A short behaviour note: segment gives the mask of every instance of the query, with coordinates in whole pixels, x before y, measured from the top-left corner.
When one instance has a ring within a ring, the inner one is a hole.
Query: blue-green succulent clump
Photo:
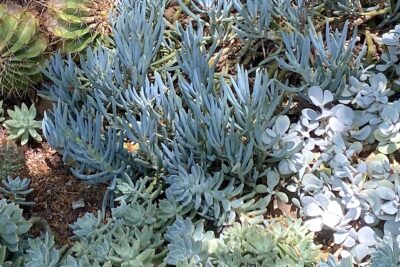
[[[371,56],[371,42],[361,45],[352,20],[336,28],[331,18],[361,18],[384,15],[383,21],[391,27],[397,7],[385,0],[383,12],[348,1],[308,3],[301,1],[226,0],[178,2],[187,19],[185,23],[171,23],[163,18],[168,1],[126,1],[119,2],[115,14],[110,17],[113,31],[113,46],[87,49],[79,62],[55,54],[46,73],[51,82],[46,95],[55,103],[43,120],[43,132],[50,145],[58,150],[77,178],[92,184],[107,183],[109,187],[103,204],[118,202],[109,220],[102,220],[104,215],[87,215],[72,226],[77,240],[66,260],[68,266],[106,265],[125,266],[164,266],[168,264],[183,266],[238,266],[249,263],[259,266],[316,266],[320,259],[309,231],[329,233],[333,243],[341,248],[339,260],[332,255],[320,266],[376,265],[385,253],[385,264],[398,264],[399,222],[399,167],[396,158],[400,145],[400,104],[390,87],[395,76],[398,50],[397,26],[382,37],[384,53],[374,66],[368,65],[366,58]],[[295,208],[303,224],[295,222],[295,235],[283,234],[286,225],[267,220],[272,208],[284,204]],[[243,47],[236,54],[225,46],[230,42]],[[329,6],[333,13],[324,13]],[[273,239],[281,234],[282,240]]]

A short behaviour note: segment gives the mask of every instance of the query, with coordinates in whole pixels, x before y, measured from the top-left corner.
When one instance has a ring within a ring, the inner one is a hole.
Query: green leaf
[[[27,142],[28,144],[29,138],[29,133],[30,132],[26,131],[22,134],[21,139],[21,144],[22,146],[26,144]]]
[[[288,203],[289,200],[287,194],[286,194],[282,192],[275,192],[275,196],[280,200],[285,203]]]
[[[15,120],[7,120],[6,122],[5,120],[5,124],[9,127],[17,128],[21,127],[21,126],[20,122],[19,122]]]
[[[268,187],[264,185],[260,184],[255,187],[255,191],[258,193],[267,193],[268,191]]]

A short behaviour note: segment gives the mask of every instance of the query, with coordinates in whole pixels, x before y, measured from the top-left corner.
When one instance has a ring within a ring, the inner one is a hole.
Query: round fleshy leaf
[[[274,170],[269,170],[267,173],[267,185],[270,190],[274,190],[272,189],[279,183],[279,179],[280,177],[278,173]]]
[[[376,244],[377,243],[375,231],[370,227],[366,226],[363,226],[358,232],[358,238],[359,242],[367,246],[372,246]]]
[[[384,120],[388,120],[393,123],[398,121],[399,117],[399,112],[397,107],[398,106],[393,103],[389,103],[388,105],[385,105],[381,113],[381,115]]]
[[[275,195],[279,200],[285,203],[288,203],[289,200],[287,194],[286,194],[283,192],[276,192]]]
[[[335,232],[333,235],[335,244],[342,244],[349,236],[349,232],[345,231],[347,232]]]
[[[343,246],[349,248],[355,247],[354,246],[356,243],[355,239],[352,237],[350,236],[344,241]]]
[[[299,200],[295,198],[292,198],[291,200],[294,205],[298,208],[301,208],[301,204]]]
[[[361,208],[359,207],[356,208],[353,208],[349,209],[344,218],[345,218],[345,220],[350,222],[351,221],[359,220],[357,219],[360,217],[361,213]]]
[[[330,197],[330,196],[322,194],[319,194],[314,197],[316,201],[317,205],[318,204],[325,209],[327,209],[330,202],[331,202]],[[330,195],[333,196],[333,194]]]
[[[393,220],[388,220],[390,221],[386,221],[384,225],[384,230],[385,234],[390,232],[393,235],[391,236],[396,236],[400,235],[400,222],[396,222]]]
[[[323,223],[329,227],[333,228],[334,227],[339,224],[343,216],[343,212],[341,207],[339,203],[336,201],[330,201],[328,205],[327,206],[327,212],[326,212],[322,215]]]
[[[237,208],[241,207],[244,203],[243,199],[238,199],[231,201],[230,206],[231,204],[231,207],[236,209]]]
[[[309,88],[308,93],[309,98],[310,98],[314,105],[319,106],[323,106],[324,100],[324,96],[323,92],[321,88],[317,86],[311,86],[313,87]]]
[[[261,138],[263,143],[267,145],[271,144],[272,142],[272,138],[265,132],[263,132]]]
[[[387,46],[396,46],[398,42],[394,31],[389,31],[391,32],[385,33],[382,36],[382,43],[386,45]]]
[[[379,221],[377,217],[372,213],[370,212],[366,212],[364,215],[364,222],[370,225],[373,225]]]
[[[316,204],[318,203],[315,198],[314,198],[310,196],[302,196],[304,197],[300,197],[302,198],[300,199],[303,206],[306,206],[310,204],[310,203],[314,203]]]
[[[324,92],[323,105],[325,105],[333,101],[333,95],[330,91],[326,90]]]
[[[316,203],[311,203],[306,206],[305,206],[304,210],[304,214],[311,217],[318,216],[322,215],[324,212]]]
[[[393,215],[397,213],[399,211],[399,207],[398,203],[395,202],[397,201],[389,201],[381,206],[381,210],[387,214]]]
[[[381,186],[376,189],[376,194],[381,198],[385,200],[394,200],[396,198],[396,194],[395,193],[392,189],[387,187]]]
[[[267,135],[271,137],[272,138],[278,137],[277,136],[276,132],[275,132],[272,130],[268,128],[266,130]]]
[[[352,255],[349,251],[345,250],[342,250],[340,253],[341,259],[342,257],[341,264],[342,265],[347,267],[351,267],[353,266],[352,261],[353,256]]]
[[[290,167],[294,164],[289,161],[290,160],[284,159],[279,162],[278,169],[279,173],[283,175],[288,175],[294,172],[294,170]]]
[[[386,141],[393,132],[394,130],[394,126],[393,124],[386,121],[385,121],[380,124],[374,133],[375,138],[379,141]]]
[[[256,186],[255,189],[256,193],[267,193],[269,191],[267,186],[263,185],[264,184],[260,184]]]
[[[351,126],[353,121],[354,115],[353,111],[350,107],[342,105],[341,105],[336,109],[335,114],[336,118],[341,121],[344,125],[349,126]]]
[[[348,161],[347,157],[343,154],[342,153],[338,153],[336,156],[335,154],[334,161],[340,164],[343,164],[348,162]]]
[[[307,108],[303,110],[302,111],[302,115],[308,120],[316,120],[319,115],[316,111],[315,111],[311,109]]]
[[[341,216],[327,212],[325,213],[324,213],[322,217],[323,223],[327,226],[331,228],[333,228],[339,224],[342,218],[342,216]]]
[[[335,132],[343,132],[345,130],[345,126],[340,120],[335,117],[331,117],[329,120],[329,128],[330,128]]]
[[[343,216],[343,213],[341,205],[336,201],[332,201],[328,204],[327,211],[330,213],[334,215],[341,216]]]
[[[313,191],[318,189],[322,187],[323,183],[323,182],[314,175],[310,173],[308,173],[304,175],[302,179],[302,183],[305,191]]]
[[[391,65],[389,64],[384,65],[382,64],[378,64],[377,66],[376,64],[376,69],[379,71],[383,72],[387,70]]]
[[[290,192],[296,192],[298,187],[294,184],[288,184],[290,185],[286,186],[286,189]]]
[[[357,131],[351,131],[351,136],[356,139],[360,141],[364,141],[365,140],[369,137],[372,132],[372,130],[370,126],[368,125]]]
[[[367,255],[371,255],[371,252],[369,247],[363,244],[358,244],[354,249],[354,255],[357,262],[361,262]]]
[[[377,148],[379,152],[380,152],[387,155],[392,154],[400,149],[400,143],[391,143],[387,144],[383,143],[384,144],[379,144]]]
[[[286,133],[289,128],[290,124],[290,119],[286,116],[278,116],[277,120],[276,118],[275,126],[276,132],[280,135],[284,135],[282,134]]]
[[[363,189],[362,195],[369,204],[370,205],[373,212],[379,212],[381,205],[381,200],[377,195],[375,189],[365,189],[364,191]]]
[[[319,217],[315,218],[313,218],[306,221],[305,221],[304,225],[311,231],[314,232],[318,232],[322,230],[322,219]]]

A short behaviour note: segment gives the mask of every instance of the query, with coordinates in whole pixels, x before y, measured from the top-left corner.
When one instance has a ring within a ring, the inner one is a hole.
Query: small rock
[[[79,200],[73,202],[72,205],[72,209],[74,210],[76,209],[85,207],[85,204],[83,199],[79,199]]]

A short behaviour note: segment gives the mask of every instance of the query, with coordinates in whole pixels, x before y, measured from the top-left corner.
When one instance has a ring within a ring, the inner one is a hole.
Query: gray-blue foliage
[[[260,230],[261,224],[269,224],[265,217],[268,207],[286,203],[295,205],[306,226],[313,232],[324,230],[331,234],[333,242],[341,248],[339,262],[332,254],[322,266],[351,266],[355,264],[378,266],[384,256],[386,264],[398,264],[398,249],[400,197],[399,168],[395,155],[400,148],[400,102],[392,98],[391,83],[386,75],[398,76],[399,42],[398,26],[383,36],[384,54],[376,69],[365,65],[364,57],[368,47],[362,46],[359,56],[354,56],[358,40],[357,33],[347,20],[341,29],[333,29],[330,23],[316,19],[325,6],[335,8],[334,16],[362,16],[350,1],[317,1],[314,6],[306,1],[216,0],[176,1],[188,21],[171,23],[162,17],[169,1],[118,1],[116,12],[111,17],[113,40],[109,47],[90,48],[76,60],[55,55],[45,73],[52,83],[47,86],[47,96],[55,104],[43,119],[43,132],[49,144],[59,152],[76,177],[88,183],[107,183],[110,196],[117,195],[109,220],[104,220],[104,213],[86,215],[71,226],[77,240],[71,254],[61,261],[66,266],[102,266],[108,264],[122,266],[150,266],[154,263],[187,266],[212,266],[209,254],[235,264],[244,260],[267,263],[269,253],[276,253],[274,247],[246,235]],[[237,54],[246,61],[236,63],[221,71],[221,61],[227,64],[227,41],[239,42],[243,46]],[[223,241],[213,236],[225,231],[244,243],[240,250],[230,241],[223,250],[216,252],[213,246]],[[294,255],[289,253],[268,264],[292,266]],[[250,51],[261,54],[265,57],[259,62],[244,54]],[[304,99],[309,102],[297,112],[291,113],[293,103],[302,104]],[[39,250],[47,244],[51,252],[51,242],[39,245],[31,244]],[[274,225],[274,234],[281,233],[282,227]],[[251,250],[256,254],[238,256]],[[203,232],[204,225],[214,231]],[[396,15],[387,14],[388,22]],[[259,245],[257,252],[249,247]]]
[[[54,109],[46,114],[43,124],[44,134],[49,143],[61,153],[65,162],[69,163],[75,176],[89,183],[109,182],[112,189],[116,179],[128,176],[134,179],[147,175],[163,177],[167,185],[167,197],[185,205],[192,205],[201,215],[214,220],[221,224],[233,216],[230,201],[252,192],[261,179],[267,179],[264,170],[275,165],[277,161],[291,157],[297,150],[278,154],[273,148],[291,141],[283,132],[275,138],[266,140],[263,135],[266,129],[274,127],[275,120],[287,110],[278,110],[281,101],[282,93],[264,71],[258,70],[253,77],[241,66],[237,66],[237,75],[228,79],[215,77],[215,63],[210,63],[218,42],[213,42],[207,49],[203,42],[204,30],[201,24],[195,28],[189,24],[187,28],[177,25],[178,33],[181,38],[181,47],[176,56],[180,71],[173,74],[167,72],[159,73],[151,71],[150,64],[155,59],[163,38],[164,24],[161,16],[164,4],[139,1],[132,5],[128,1],[122,2],[113,24],[115,47],[108,48],[88,49],[79,66],[69,58],[65,60],[58,56],[54,57],[47,71],[55,85],[49,87],[49,97],[55,101]],[[255,205],[253,209],[264,209],[269,201],[265,198],[262,205]],[[187,177],[194,177],[188,184]]]

